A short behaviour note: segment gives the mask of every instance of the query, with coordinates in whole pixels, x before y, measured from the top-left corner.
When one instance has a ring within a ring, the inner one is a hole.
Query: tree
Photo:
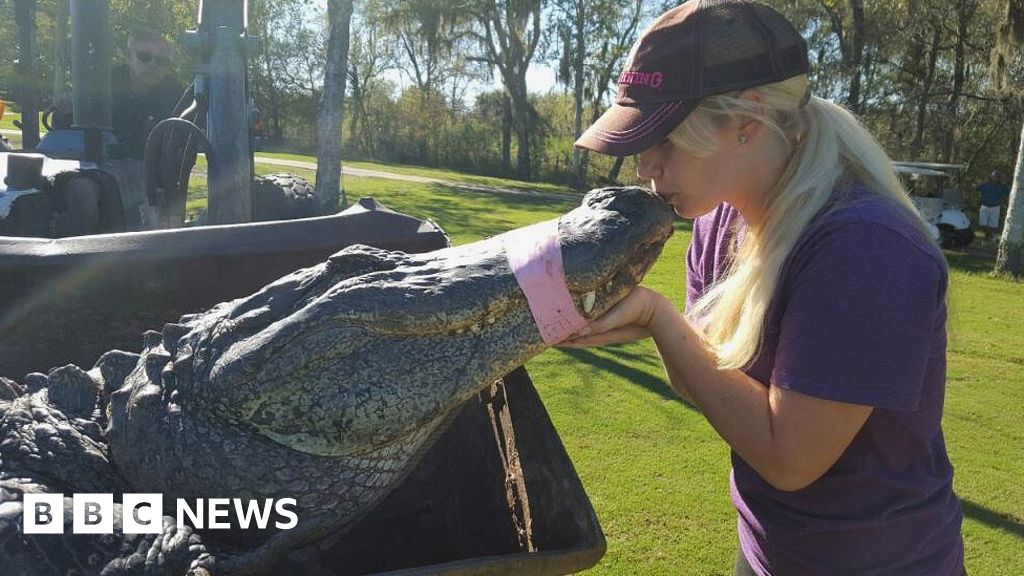
[[[465,72],[460,67],[464,39],[469,38],[472,19],[469,0],[401,0],[383,4],[379,13],[380,20],[395,39],[397,50],[401,55],[400,67],[424,96],[441,90],[444,85]]]
[[[260,49],[256,56],[250,59],[249,78],[257,105],[264,114],[265,122],[269,127],[270,138],[272,142],[279,143],[283,137],[282,103],[283,99],[282,89],[275,70],[282,67],[281,44],[274,32],[281,28],[280,23],[284,13],[284,8],[281,3],[273,0],[254,0],[250,5],[250,19],[249,24],[250,32],[260,39]]]
[[[350,33],[350,24],[353,11],[353,0],[331,0],[327,6],[328,33],[327,48],[327,59],[322,97],[318,117],[318,151],[316,193],[322,213],[332,213],[337,210],[340,191],[342,206],[347,202],[341,187],[342,131]]]
[[[481,0],[476,7],[477,19],[484,32],[475,34],[485,51],[483,60],[498,70],[511,104],[511,119],[517,142],[517,177],[524,180],[532,179],[531,154],[531,131],[535,114],[530,103],[526,82],[526,72],[536,53],[542,32],[541,17],[543,10],[542,0]]]
[[[861,100],[862,66],[865,50],[865,37],[866,31],[863,0],[846,0],[845,4],[838,0],[819,0],[822,7],[827,13],[830,21],[832,31],[835,35],[839,43],[843,67],[849,79],[846,97],[846,103],[849,108],[856,113],[861,113]]]
[[[315,119],[321,101],[327,52],[327,16],[319,2],[311,0],[251,0],[250,5],[250,29],[259,39],[260,52],[250,62],[250,85],[254,93],[257,105],[265,114],[265,122],[270,128],[271,140],[280,146],[286,139],[293,149],[308,151],[315,149],[316,141]]]
[[[350,42],[348,77],[348,101],[350,113],[349,136],[363,154],[372,159],[376,157],[376,144],[368,100],[372,94],[380,92],[379,86],[382,82],[382,74],[394,66],[394,56],[391,44],[382,32],[379,15],[381,7],[378,1],[360,3],[360,11],[353,16],[359,18]]]
[[[1017,156],[1012,189],[1003,231],[1000,239],[994,273],[1020,278],[1024,276],[1024,127],[1023,127]],[[1008,82],[1010,62],[1024,44],[1024,0],[1006,0],[1006,8],[1003,21],[998,32],[996,45],[993,52],[993,70],[998,88],[1008,89]],[[1013,96],[1020,103],[1019,88]]]
[[[560,46],[558,80],[572,89],[574,110],[573,139],[577,139],[583,131],[585,105],[589,104],[592,110],[591,123],[597,118],[614,75],[621,67],[621,61],[634,41],[641,13],[642,0],[555,0],[555,16]],[[573,172],[574,186],[582,189],[585,185],[585,175],[588,155],[586,150],[573,148]]]

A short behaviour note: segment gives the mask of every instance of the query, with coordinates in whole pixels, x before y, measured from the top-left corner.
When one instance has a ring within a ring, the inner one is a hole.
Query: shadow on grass
[[[633,367],[629,365],[643,359],[641,355],[632,354],[616,347],[606,347],[601,350],[618,358],[608,358],[597,354],[591,350],[574,348],[563,348],[562,351],[576,360],[614,374],[624,379],[659,395],[665,399],[675,401],[693,411],[693,408],[672,391],[663,380]]]
[[[951,270],[955,270],[960,272],[974,274],[983,274],[992,273],[994,266],[994,260],[988,256],[969,252],[953,252],[947,251],[945,254]]]
[[[471,234],[484,237],[527,224],[506,219],[499,219],[497,215],[516,212],[538,214],[531,221],[540,221],[563,214],[580,205],[582,199],[560,198],[548,195],[535,196],[478,190],[471,190],[439,184],[430,184],[430,190],[436,193],[428,206],[419,206],[421,212],[440,222],[458,222],[458,232]],[[692,232],[692,221],[676,218],[677,232]],[[475,196],[482,201],[469,203],[460,200],[468,195]]]
[[[532,195],[525,191],[521,193],[515,193],[485,190],[483,186],[478,189],[465,188],[440,184],[429,184],[431,190],[458,195],[472,194],[487,197],[488,207],[499,207],[507,209],[545,211],[565,211],[579,205],[582,198],[582,193],[578,198],[564,197],[552,195],[541,192],[536,195]]]
[[[675,230],[678,232],[682,231],[685,232],[692,233],[693,229],[693,220],[689,219],[685,219],[675,216],[674,221]]]
[[[961,499],[962,508],[965,516],[982,523],[990,527],[1004,531],[1020,539],[1024,539],[1024,524],[1006,514],[995,511],[965,499]]]
[[[524,223],[500,217],[511,212],[538,214],[531,221],[540,221],[567,212],[578,205],[579,201],[494,192],[477,191],[437,184],[431,184],[429,188],[433,195],[428,205],[419,206],[417,212],[456,229],[458,233],[484,237],[522,226]],[[478,201],[468,202],[462,199],[469,195],[476,197]],[[458,222],[457,227],[451,224]]]

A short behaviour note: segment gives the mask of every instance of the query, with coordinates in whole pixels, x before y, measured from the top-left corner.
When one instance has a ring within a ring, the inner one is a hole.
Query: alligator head
[[[324,263],[283,277],[251,296],[223,304],[147,335],[145,351],[134,363],[114,354],[96,365],[111,392],[107,416],[111,460],[131,487],[172,497],[297,498],[301,523],[339,530],[396,485],[459,406],[488,385],[546,348],[526,300],[509,268],[503,242],[494,238],[416,256],[355,245],[335,254]],[[577,208],[558,219],[557,228],[567,287],[582,316],[595,319],[639,283],[672,232],[672,211],[652,193],[638,188],[611,188],[591,191]]]

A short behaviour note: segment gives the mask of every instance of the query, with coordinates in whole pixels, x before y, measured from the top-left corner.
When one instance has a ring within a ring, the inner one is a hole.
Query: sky
[[[537,94],[546,94],[554,88],[557,88],[554,69],[543,63],[531,63],[527,72],[527,86],[530,93]],[[476,95],[482,92],[494,89],[499,89],[503,86],[499,74],[495,71],[493,82],[489,85],[481,83],[469,86],[466,95],[466,101],[472,103],[475,99]],[[390,80],[394,82],[400,91],[411,84],[399,70],[390,70],[384,74]]]
[[[530,64],[527,73],[527,83],[528,91],[533,94],[546,94],[556,86],[555,71],[548,64],[534,62]],[[499,74],[495,70],[493,85],[473,85],[468,88],[465,100],[470,103],[474,102],[476,94],[493,89],[499,89],[503,87]],[[400,91],[411,84],[399,70],[389,70],[384,74],[387,78],[395,83]],[[306,7],[306,16],[315,22],[323,19],[322,7],[314,3]]]
[[[530,92],[544,94],[550,91],[555,85],[555,71],[549,66],[545,64],[531,64],[527,72],[527,85]],[[495,87],[501,87],[500,81],[495,81]]]

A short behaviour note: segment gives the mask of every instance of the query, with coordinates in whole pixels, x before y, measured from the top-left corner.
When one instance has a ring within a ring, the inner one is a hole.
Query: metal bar
[[[73,89],[73,121],[75,126],[90,129],[110,129],[112,125],[111,92],[111,32],[108,0],[72,0],[70,7],[72,38],[72,55],[71,62]]]
[[[213,150],[208,172],[209,194],[208,216],[210,224],[221,224],[247,222],[252,220],[252,206],[251,195],[253,166],[250,152],[248,103],[246,79],[247,64],[246,53],[245,20],[246,4],[245,0],[203,0],[200,33],[208,39],[210,51],[209,69],[209,98],[208,131]]]
[[[17,67],[19,90],[17,90],[21,115],[22,147],[27,149],[36,147],[40,141],[39,114],[40,109],[38,83],[38,62],[36,31],[36,0],[15,0],[15,19],[18,29],[19,54]]]
[[[69,0],[56,0],[55,13],[55,32],[53,56],[53,97],[54,101],[65,98],[68,93],[68,80],[69,62],[68,37],[70,10]]]
[[[247,24],[247,0],[204,0],[201,4],[201,25],[207,25],[211,31],[223,26],[230,27],[243,32]]]

